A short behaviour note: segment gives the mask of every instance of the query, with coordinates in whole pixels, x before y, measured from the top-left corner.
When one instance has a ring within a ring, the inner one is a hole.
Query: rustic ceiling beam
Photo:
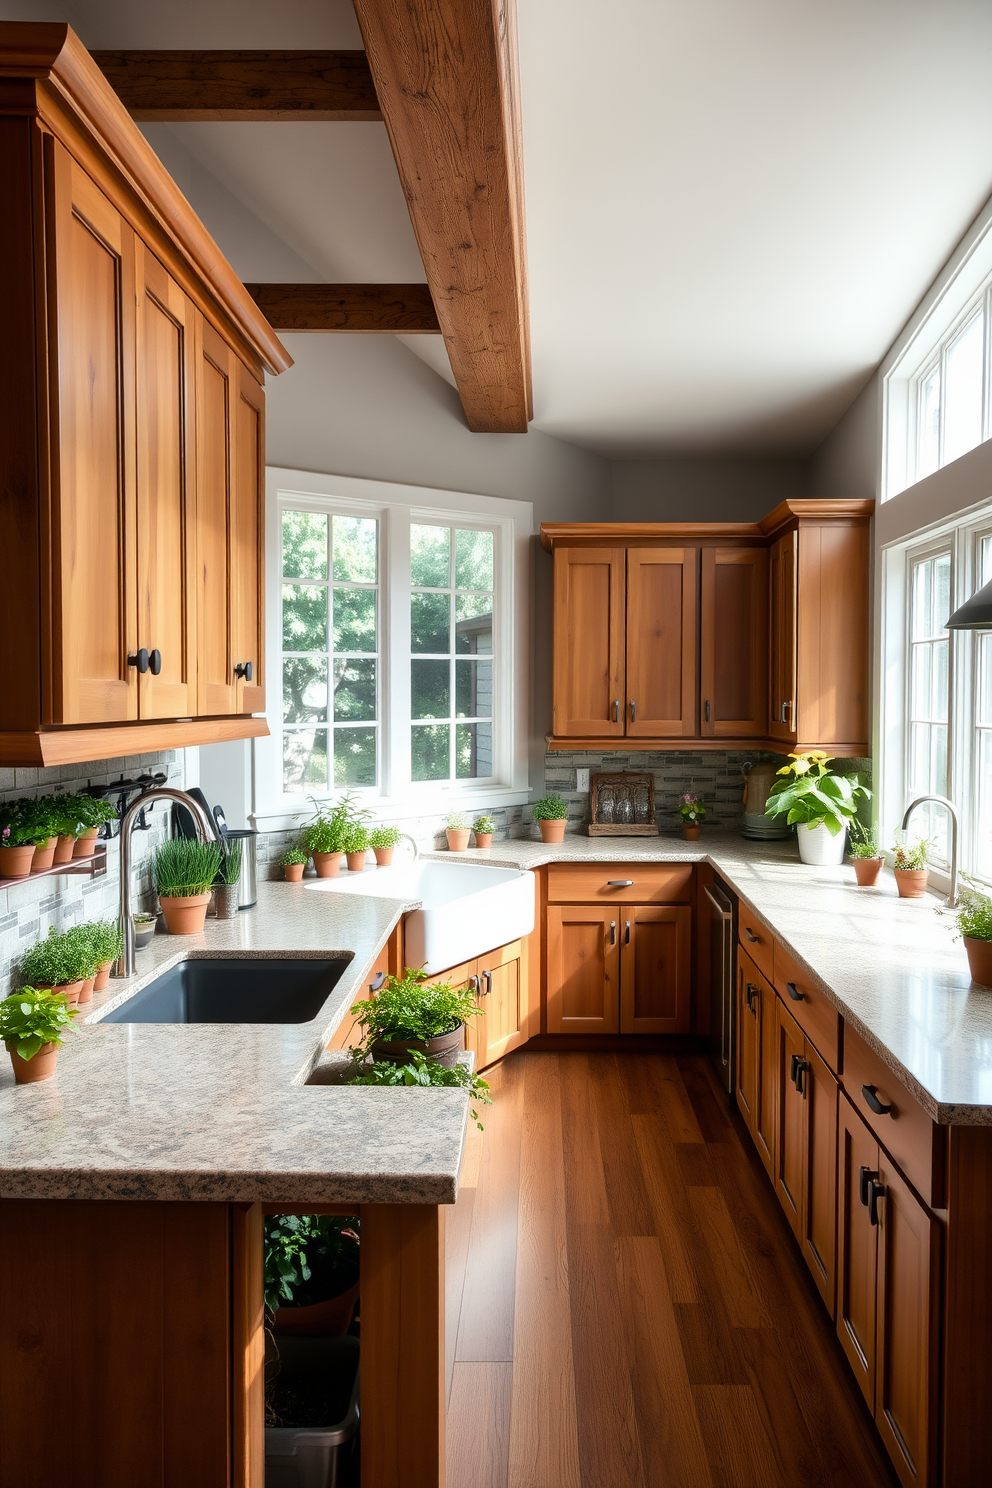
[[[263,283],[247,284],[246,288],[274,330],[301,332],[420,334],[439,334],[440,328],[428,286],[424,284],[390,284]]]
[[[522,178],[522,155],[514,0],[354,0],[367,55],[454,376],[470,428],[479,432],[525,432],[532,412]]]
[[[262,121],[300,120],[323,121],[368,121],[382,118],[365,54],[361,50],[327,51],[96,51],[91,53],[133,118],[141,122]]]

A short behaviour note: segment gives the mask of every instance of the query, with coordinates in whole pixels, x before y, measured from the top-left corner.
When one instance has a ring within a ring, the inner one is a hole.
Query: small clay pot
[[[213,911],[218,919],[227,920],[235,917],[239,910],[240,888],[238,884],[224,884],[215,885],[212,891]]]
[[[878,880],[883,863],[881,856],[876,858],[856,858],[852,860],[858,885],[863,886],[874,886]]]
[[[59,1045],[51,1042],[42,1046],[30,1060],[23,1059],[10,1044],[6,1046],[10,1055],[16,1084],[24,1084],[35,1083],[52,1078],[55,1072],[59,1049]]]
[[[474,833],[475,841],[475,846],[479,849],[487,849],[491,848],[493,837],[493,833],[479,833]]]
[[[110,973],[113,965],[113,961],[109,960],[101,963],[98,967],[94,982],[94,991],[104,991],[109,983]]]
[[[925,896],[928,877],[928,869],[918,870],[902,869],[896,868],[894,872],[899,896],[906,898],[920,898]]]
[[[35,849],[31,843],[25,846],[16,846],[0,847],[0,879],[6,878],[10,879],[27,877],[31,872]]]
[[[95,985],[95,972],[94,975],[84,980],[81,985],[78,1000],[79,1005],[88,1003],[92,1001]]]
[[[970,973],[973,981],[985,986],[992,987],[992,941],[978,939],[970,937],[963,937],[968,959]]]
[[[429,1041],[411,1040],[377,1040],[371,1047],[372,1058],[378,1062],[388,1062],[401,1065],[408,1062],[411,1052],[418,1051],[444,1067],[453,1068],[464,1047],[465,1024],[459,1023],[456,1028]]]
[[[51,837],[43,844],[35,846],[31,869],[32,873],[47,870],[53,866],[55,851],[58,839],[57,837]]]
[[[364,870],[366,861],[366,852],[364,849],[360,851],[346,853],[347,863],[348,872],[361,872]]]
[[[470,835],[470,829],[450,829],[446,830],[448,850],[454,852],[465,851],[468,846]]]
[[[286,882],[300,882],[303,876],[305,864],[301,863],[289,863],[283,865]]]
[[[343,856],[342,852],[325,853],[315,852],[311,854],[316,874],[320,878],[334,877],[339,875]]]
[[[359,1284],[357,1283],[344,1293],[322,1302],[300,1307],[281,1307],[276,1310],[273,1320],[273,1326],[276,1333],[295,1335],[343,1335],[349,1329],[359,1294]]]
[[[62,864],[70,862],[73,856],[75,841],[75,837],[71,834],[58,836],[56,843],[53,859],[53,864]]]
[[[75,1005],[81,1000],[80,995],[83,989],[84,984],[82,980],[78,980],[71,983],[56,986],[51,984],[36,984],[36,990],[62,993],[66,996],[67,1004],[71,1006]]]
[[[541,819],[539,825],[542,841],[546,843],[560,843],[564,839],[566,823],[565,819]]]
[[[96,852],[98,828],[94,827],[84,830],[75,841],[73,851],[73,857],[77,859],[91,857]]]
[[[207,910],[212,894],[208,891],[199,895],[185,896],[160,896],[159,901],[165,919],[168,932],[172,934],[195,934],[203,931]]]
[[[701,831],[700,825],[683,821],[682,826],[682,833],[685,840],[694,841],[699,838]]]
[[[374,848],[374,853],[377,866],[384,867],[392,866],[395,849],[392,846],[388,848]]]

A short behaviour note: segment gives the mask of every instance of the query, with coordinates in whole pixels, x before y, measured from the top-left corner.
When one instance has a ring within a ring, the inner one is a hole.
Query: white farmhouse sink
[[[314,891],[423,901],[423,907],[408,914],[404,928],[406,964],[425,967],[429,975],[444,970],[531,933],[535,922],[534,877],[527,871],[461,863],[423,861],[354,873],[343,872],[336,878],[308,880],[304,887]]]

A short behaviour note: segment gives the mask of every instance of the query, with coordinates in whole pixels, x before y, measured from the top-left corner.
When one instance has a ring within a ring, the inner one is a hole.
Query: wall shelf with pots
[[[57,863],[48,868],[16,877],[0,877],[0,890],[35,881],[44,878],[68,874],[84,874],[95,878],[107,874],[107,848],[102,842],[91,855],[86,857],[76,857],[64,863]]]

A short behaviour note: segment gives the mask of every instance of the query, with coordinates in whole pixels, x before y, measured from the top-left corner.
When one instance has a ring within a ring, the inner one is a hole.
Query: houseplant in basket
[[[464,851],[468,846],[470,832],[468,818],[463,812],[453,812],[448,814],[446,821],[446,837],[449,851]]]
[[[682,821],[682,830],[685,840],[697,840],[700,834],[702,819],[706,813],[706,807],[702,797],[698,795],[691,789],[679,797],[678,811]]]
[[[380,825],[372,828],[369,833],[369,845],[374,853],[377,865],[385,867],[392,865],[395,848],[402,834],[398,827],[390,825]]]
[[[284,869],[285,879],[290,882],[301,882],[309,854],[301,847],[292,847],[283,854],[281,861]]]
[[[476,847],[482,849],[491,848],[493,836],[495,829],[495,822],[492,816],[485,814],[477,816],[473,824],[473,832]]]
[[[547,843],[562,842],[564,836],[568,810],[567,802],[560,795],[553,793],[541,797],[532,807],[533,817],[538,823],[542,840]]]
[[[488,1082],[464,1064],[444,1065],[414,1049],[404,1065],[382,1060],[366,1064],[356,1062],[356,1072],[347,1083],[362,1086],[422,1087],[454,1087],[468,1090],[472,1099],[480,1104],[491,1104],[492,1099]],[[471,1107],[471,1117],[482,1130],[477,1109]]]
[[[791,763],[779,770],[765,806],[765,814],[772,817],[785,815],[789,825],[796,825],[800,858],[803,863],[814,865],[839,865],[843,860],[847,827],[855,816],[860,802],[869,799],[871,794],[856,775],[838,775],[829,770],[830,756],[820,751],[808,751],[790,754]]]
[[[369,843],[369,834],[364,824],[356,822],[346,840],[345,850],[348,870],[352,872],[359,872],[364,869]]]
[[[53,1077],[64,1032],[76,1015],[76,1009],[70,1007],[64,994],[25,986],[0,1002],[0,1035],[10,1055],[16,1083],[24,1084],[42,1081]]]
[[[219,877],[212,891],[214,913],[218,919],[229,919],[238,913],[240,893],[240,879],[242,867],[242,840],[238,838],[230,838],[222,844]]]
[[[910,838],[900,830],[894,834],[894,872],[899,896],[907,898],[922,898],[926,892],[928,876],[928,851],[931,844],[930,840]]]
[[[38,941],[30,948],[17,967],[17,979],[22,986],[30,986],[40,991],[56,991],[64,994],[71,1005],[78,1002],[85,981],[93,972],[94,962],[92,950],[79,934],[80,926],[61,934],[52,927],[44,938]]]
[[[867,825],[853,819],[850,828],[848,852],[854,867],[858,886],[872,886],[876,884],[883,864],[883,859],[879,851],[877,826]]]
[[[280,1215],[265,1219],[264,1254],[264,1301],[277,1333],[340,1334],[347,1332],[358,1296],[360,1221],[350,1216]]]
[[[173,934],[190,934],[202,931],[214,881],[220,866],[221,848],[217,843],[202,843],[187,837],[167,840],[156,849],[154,859],[154,875],[156,888],[168,931]]]
[[[84,793],[75,798],[80,823],[73,851],[73,858],[91,857],[95,853],[97,836],[101,826],[117,818],[117,812],[114,806],[105,799],[93,797]]]
[[[427,984],[424,971],[408,968],[402,978],[388,976],[374,997],[358,1002],[350,1009],[362,1032],[361,1042],[356,1048],[356,1058],[405,1063],[412,1051],[417,1051],[448,1067],[453,1066],[464,1045],[464,1023],[481,1011],[476,1002],[474,989],[454,989],[448,983]]]

